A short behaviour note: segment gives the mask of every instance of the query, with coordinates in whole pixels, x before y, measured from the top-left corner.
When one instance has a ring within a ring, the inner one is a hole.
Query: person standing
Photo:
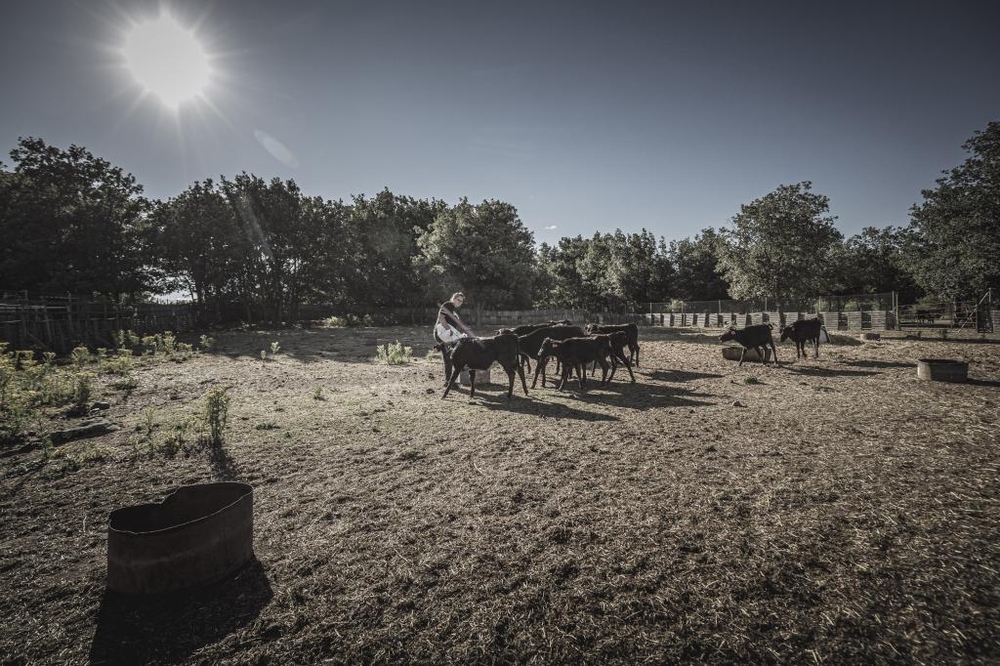
[[[463,337],[475,337],[471,329],[463,323],[457,309],[465,302],[465,295],[461,292],[455,292],[448,301],[444,302],[439,309],[437,321],[434,328],[434,338],[443,355],[445,375],[445,386],[450,381],[452,368],[450,352],[456,342]]]

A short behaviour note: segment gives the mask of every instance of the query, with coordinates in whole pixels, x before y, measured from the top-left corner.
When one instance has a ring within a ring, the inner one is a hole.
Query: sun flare
[[[209,83],[211,70],[207,55],[192,31],[185,29],[168,15],[164,14],[157,19],[136,25],[129,32],[122,50],[129,69],[136,80],[148,91],[158,96],[164,105],[175,108],[184,101],[201,95]]]

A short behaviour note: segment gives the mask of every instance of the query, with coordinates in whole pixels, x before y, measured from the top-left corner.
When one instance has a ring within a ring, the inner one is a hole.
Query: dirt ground
[[[822,345],[819,359],[796,360],[793,345],[779,345],[780,367],[723,361],[717,333],[643,328],[636,384],[621,371],[607,387],[517,390],[510,401],[500,385],[485,386],[472,401],[465,386],[442,401],[442,368],[421,327],[219,333],[216,349],[187,361],[143,364],[137,389],[127,394],[104,382],[99,393],[120,431],[63,445],[47,458],[38,450],[0,456],[0,660],[4,663],[475,663],[806,662],[855,663],[997,663],[1000,659],[1000,436],[1000,344],[899,339]],[[222,479],[245,481],[254,487],[256,563],[203,590],[151,600],[105,593],[108,513],[118,507],[161,500],[180,485]],[[160,444],[200,413],[206,390],[230,386],[230,424],[222,450],[199,445],[190,431],[172,454]],[[915,360],[926,357],[968,360],[968,384],[918,381]],[[398,340],[415,348],[411,364],[375,364],[375,346]],[[282,347],[275,360],[262,363],[258,354],[276,340]]]

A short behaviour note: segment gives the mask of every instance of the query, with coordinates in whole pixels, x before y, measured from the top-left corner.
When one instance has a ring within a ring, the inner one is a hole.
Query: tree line
[[[358,314],[385,308],[438,303],[456,290],[467,291],[475,308],[519,309],[557,307],[640,312],[648,302],[770,297],[781,303],[808,296],[897,291],[910,301],[922,295],[948,299],[974,297],[1000,282],[1000,123],[992,122],[963,145],[969,156],[961,165],[947,171],[911,210],[907,226],[869,227],[848,239],[835,227],[827,196],[814,192],[809,181],[783,186],[743,206],[726,225],[671,242],[646,230],[570,237],[537,245],[512,204],[496,200],[447,202],[382,192],[335,201],[303,193],[293,180],[267,179],[247,173],[196,182],[171,199],[151,201],[133,175],[75,144],[64,150],[36,138],[22,138],[10,154],[13,165],[0,164],[0,291],[87,294],[126,303],[175,292],[189,294],[209,322],[248,318],[255,309],[274,322],[295,320],[300,305],[321,302]]]

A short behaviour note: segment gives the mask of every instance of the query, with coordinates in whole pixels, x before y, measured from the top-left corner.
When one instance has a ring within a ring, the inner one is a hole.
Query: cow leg
[[[503,367],[508,377],[509,382],[508,393],[508,399],[512,398],[513,389],[515,377],[515,370],[513,366],[508,367]]]
[[[535,371],[532,385],[532,389],[536,388],[537,383],[538,379],[539,373],[541,373],[543,384],[543,389],[545,386],[545,370],[548,360],[548,356],[543,359],[539,359],[536,364],[536,371]]]
[[[519,365],[516,369],[521,380],[523,389],[526,396],[528,395],[528,390],[527,386],[524,371]]]
[[[772,350],[773,359],[775,366],[779,366],[780,364],[777,357],[776,348],[773,339],[768,341]]]
[[[748,348],[744,346],[743,348],[738,366],[739,368],[743,364],[746,352]]]
[[[561,377],[561,380],[558,387],[558,390],[562,391],[572,370],[572,368],[564,365]]]
[[[611,378],[614,373],[614,368],[612,368],[611,373],[611,377],[608,376],[608,364],[605,358],[600,358],[599,360],[602,367],[602,379],[601,386],[603,386],[610,382]]]
[[[617,362],[616,355],[612,351],[611,360],[611,369],[610,376],[606,377],[606,382],[609,383],[611,382],[615,373],[618,364]],[[604,361],[605,365],[607,360],[605,357]],[[602,384],[606,383],[602,380]],[[606,375],[606,368],[605,373]]]
[[[451,389],[455,382],[458,378],[461,372],[461,368],[457,367],[452,368],[452,374],[449,381],[447,382],[444,394],[442,395],[442,399],[446,398]]]
[[[817,334],[817,336],[814,340],[814,351],[815,355],[814,358],[818,359],[819,343],[819,337]]]
[[[476,371],[469,369],[470,381],[470,398],[474,398],[475,394],[475,383]]]
[[[634,374],[632,370],[631,364],[628,359],[621,355],[620,359],[621,361],[627,369],[630,375],[631,381],[633,383],[637,382],[636,381]]]

